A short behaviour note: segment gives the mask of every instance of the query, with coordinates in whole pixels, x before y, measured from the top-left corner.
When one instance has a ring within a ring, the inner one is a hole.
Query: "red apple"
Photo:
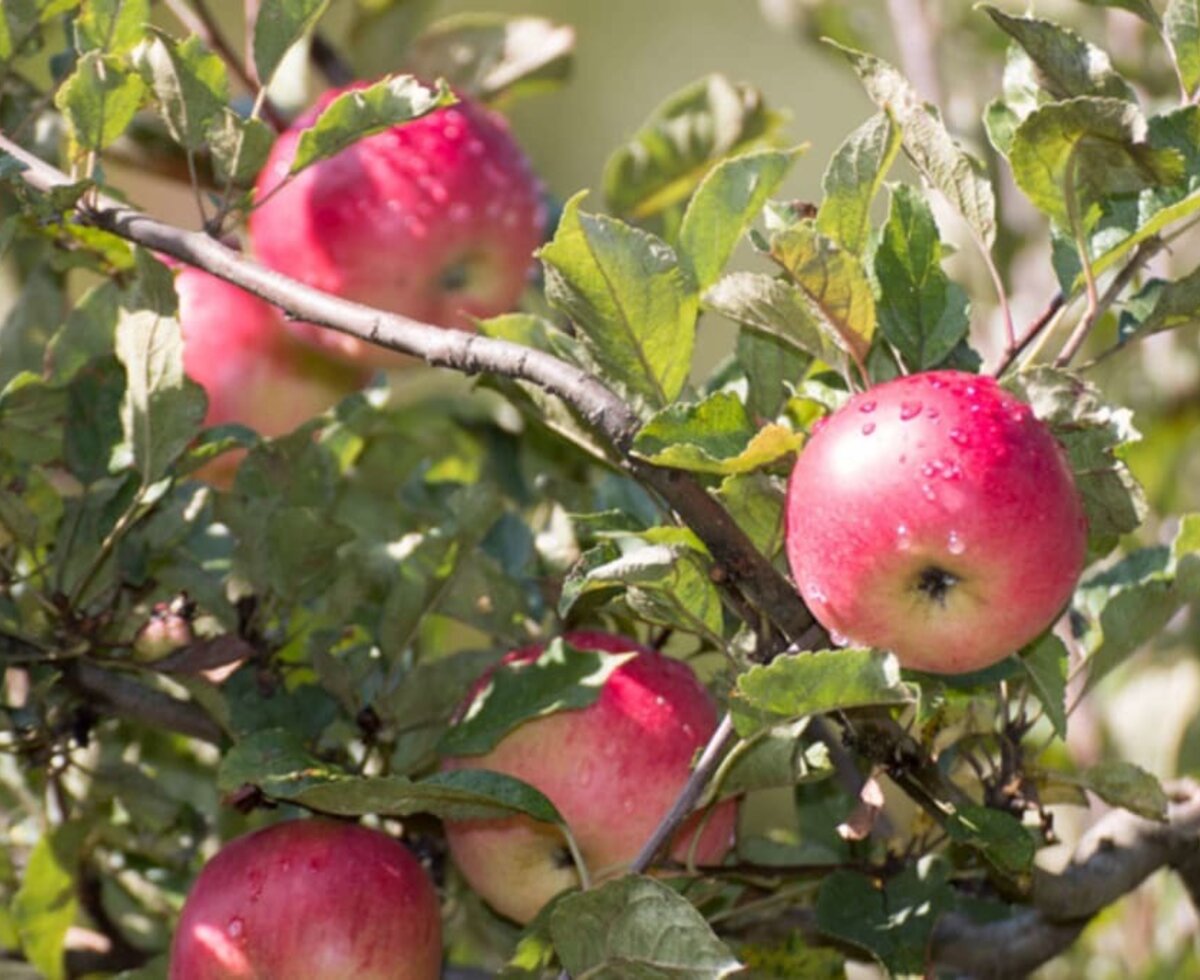
[[[269,437],[285,434],[331,406],[366,382],[369,374],[363,369],[335,363],[297,341],[286,329],[278,309],[242,289],[194,268],[185,268],[177,273],[175,284],[179,302],[179,316],[184,342],[184,367],[186,374],[204,388],[209,402],[204,424],[242,423]],[[239,454],[225,454],[200,473],[216,483],[227,483],[238,462]]]
[[[786,501],[786,551],[795,582],[814,615],[837,639],[892,650],[906,667],[941,673],[959,673],[984,668],[1013,653],[1049,626],[1067,604],[1084,564],[1087,537],[1086,518],[1063,449],[1029,406],[999,387],[992,378],[940,370],[901,378],[859,393],[815,431],[793,469]]]
[[[244,836],[226,845],[203,869],[186,900],[172,944],[169,973],[172,980],[437,980],[442,956],[438,897],[425,871],[406,847],[385,834],[353,824],[314,819],[284,822]]]
[[[258,207],[252,212],[249,227],[254,252],[263,263],[319,289],[443,327],[469,328],[471,320],[507,312],[516,305],[527,282],[533,251],[542,240],[546,215],[537,178],[502,117],[464,97],[455,105],[361,140],[331,158],[310,166],[281,187],[293,160],[300,134],[342,90],[328,92],[278,139],[257,184]],[[357,361],[393,366],[401,355],[303,323],[290,326],[307,339]]]
[[[498,771],[521,779],[542,791],[562,814],[594,879],[616,874],[628,865],[672,804],[690,773],[693,759],[718,724],[712,700],[689,666],[623,637],[593,632],[574,632],[564,638],[573,648],[610,654],[637,653],[610,674],[594,704],[527,721],[505,736],[487,755],[446,759],[446,769],[476,768]],[[520,923],[528,923],[549,899],[580,882],[559,830],[522,816],[503,819],[447,822],[446,831],[453,859],[472,888],[497,911]],[[694,851],[699,863],[719,863],[732,845],[737,813],[736,800],[720,803],[710,815]],[[686,859],[702,815],[696,814],[685,823],[673,840],[672,856]],[[502,664],[534,661],[544,649],[534,645],[508,653]],[[488,686],[490,673],[479,680],[467,701],[468,707]]]

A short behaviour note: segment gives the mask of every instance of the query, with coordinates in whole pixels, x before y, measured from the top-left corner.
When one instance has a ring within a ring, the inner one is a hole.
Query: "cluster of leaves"
[[[23,1],[0,11],[0,118],[32,140],[47,109],[81,182],[48,198],[25,189],[13,159],[0,157],[7,211],[0,233],[22,290],[0,333],[0,658],[8,669],[0,781],[5,831],[21,845],[0,868],[0,941],[49,977],[62,976],[65,933],[84,914],[144,950],[161,951],[205,843],[259,821],[221,806],[222,799],[369,817],[525,815],[563,825],[552,803],[530,786],[491,773],[436,773],[439,752],[483,752],[522,719],[588,704],[598,685],[595,657],[564,671],[557,647],[459,729],[448,722],[472,680],[504,650],[583,622],[665,640],[681,655],[723,654],[716,691],[731,710],[738,736],[707,797],[790,787],[792,803],[777,834],[741,838],[734,867],[660,880],[632,875],[559,899],[520,937],[444,877],[457,902],[456,953],[489,962],[513,947],[512,974],[537,975],[557,962],[574,974],[728,976],[743,958],[769,976],[837,969],[842,954],[766,935],[780,908],[812,909],[818,937],[863,951],[897,973],[923,971],[933,925],[944,912],[999,919],[1024,896],[1035,851],[1047,838],[1040,801],[1090,792],[1161,819],[1166,801],[1155,781],[1129,766],[1070,772],[1033,767],[1025,741],[1036,719],[1007,705],[1033,702],[1055,736],[1065,735],[1068,649],[1051,633],[988,672],[952,680],[903,673],[882,650],[815,650],[754,665],[762,630],[728,599],[702,529],[683,527],[625,472],[615,448],[567,405],[528,384],[491,377],[488,391],[440,390],[391,402],[383,385],[358,394],[291,435],[270,441],[237,427],[203,431],[204,394],[184,376],[171,273],[147,251],[71,219],[122,142],[168,144],[193,183],[214,192],[201,206],[213,230],[232,228],[271,140],[263,96],[231,102],[227,63],[202,41],[147,27],[148,2]],[[833,153],[817,207],[773,200],[801,149],[783,144],[782,119],[752,87],[709,76],[669,98],[607,163],[602,214],[570,198],[542,255],[545,309],[484,322],[482,332],[548,351],[593,373],[627,401],[641,423],[628,451],[640,461],[685,472],[716,498],[764,557],[781,558],[783,478],[813,423],[862,385],[937,366],[978,370],[967,291],[942,266],[949,253],[933,202],[946,201],[990,264],[999,229],[992,180],[894,66],[850,48],[840,50],[879,109]],[[1104,53],[1055,23],[986,10],[1011,41],[1002,95],[986,111],[987,136],[1027,197],[1053,223],[1055,265],[1066,307],[1196,209],[1200,124],[1189,98],[1200,77],[1196,4],[1173,0],[1164,19],[1134,3],[1164,33],[1189,104],[1148,115]],[[1060,435],[1085,496],[1096,568],[1079,587],[1070,637],[1095,684],[1200,594],[1200,528],[1188,517],[1170,546],[1113,552],[1146,511],[1122,458],[1137,435],[1127,415],[1070,372],[1033,366],[1006,379]],[[570,31],[536,18],[471,18],[413,28],[396,67],[500,104],[560,80],[569,61]],[[839,781],[815,720],[825,715],[861,732],[880,719],[903,719],[946,780],[926,788],[937,804],[888,834],[874,825],[877,767],[858,798]],[[296,169],[447,102],[449,91],[399,74],[332,101],[302,140]],[[1147,282],[1121,308],[1118,342],[1192,321],[1199,297],[1192,277]],[[253,42],[254,77],[269,82],[294,42],[313,31],[327,3],[263,0]],[[192,641],[162,660],[139,655],[137,637],[155,609],[184,598]],[[693,352],[706,315],[736,324],[734,350],[708,379],[693,378]],[[247,452],[231,488],[218,491],[191,478],[207,461],[232,450]],[[418,17],[413,4],[361,4],[359,36]],[[756,271],[726,269],[747,237],[758,253]],[[441,862],[436,823],[407,831]],[[902,153],[921,182],[886,183]],[[44,90],[22,74],[33,63],[49,71]]]

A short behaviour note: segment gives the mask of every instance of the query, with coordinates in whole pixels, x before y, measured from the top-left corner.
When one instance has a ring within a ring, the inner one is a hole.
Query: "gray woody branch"
[[[270,301],[291,315],[394,350],[418,356],[430,364],[469,374],[486,373],[527,381],[560,398],[608,440],[625,470],[661,495],[685,523],[704,540],[726,583],[776,623],[788,640],[806,647],[822,635],[797,592],[754,547],[723,507],[686,473],[653,466],[631,457],[630,450],[641,421],[623,401],[595,377],[544,352],[501,340],[440,328],[396,314],[391,314],[321,292],[255,263],[203,233],[179,229],[102,196],[93,205],[78,208],[79,220],[204,270]],[[27,167],[22,175],[29,185],[44,192],[70,183],[67,176],[0,135],[0,148]]]

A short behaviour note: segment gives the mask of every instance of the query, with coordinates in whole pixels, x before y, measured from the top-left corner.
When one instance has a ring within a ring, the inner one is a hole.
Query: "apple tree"
[[[1200,572],[1200,285],[1192,226],[1200,217],[1200,0],[1057,0],[1036,13],[934,0],[763,0],[758,16],[860,82],[870,108],[829,148],[821,185],[792,191],[811,94],[776,107],[750,82],[710,74],[671,94],[605,162],[601,188],[545,188],[501,113],[570,82],[572,28],[527,13],[441,16],[430,1],[245,0],[244,9],[192,0],[5,0],[0,10],[0,479],[0,897],[4,977],[825,977],[865,962],[894,975],[1021,976],[1044,965],[1093,974],[1093,940],[1134,902],[1161,926],[1153,967],[1195,972],[1200,860],[1200,725],[1175,713],[1167,763],[1132,758],[1120,726],[1133,708],[1145,733],[1172,702],[1197,705]]]

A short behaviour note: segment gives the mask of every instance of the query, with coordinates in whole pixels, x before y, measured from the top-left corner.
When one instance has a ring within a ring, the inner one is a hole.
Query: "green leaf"
[[[1136,96],[1128,82],[1115,71],[1106,53],[1087,42],[1076,33],[1051,22],[1031,17],[1014,17],[985,4],[983,8],[993,21],[1026,51],[1037,67],[1039,84],[1055,99],[1060,100],[1083,96],[1096,96],[1136,101]]]
[[[941,267],[942,254],[941,237],[929,207],[917,191],[906,185],[897,185],[892,192],[890,214],[873,262],[880,291],[878,313],[881,330],[911,371],[923,371],[940,364],[966,335],[969,327],[968,300],[962,288],[950,280]]]
[[[409,75],[396,75],[387,77],[367,87],[350,89],[337,97],[323,110],[313,125],[301,132],[290,172],[294,174],[318,161],[335,155],[362,138],[421,117],[457,101],[445,84],[430,88]]]
[[[310,787],[293,797],[294,802],[328,813],[345,816],[357,816],[374,813],[401,816],[427,812],[444,820],[495,820],[522,814],[543,822],[565,827],[564,820],[548,798],[533,787],[511,776],[485,770],[460,769],[437,773],[418,782],[411,782],[400,777],[361,778],[357,777]]]
[[[117,55],[129,52],[142,40],[150,18],[150,0],[85,0],[75,23],[76,43],[81,53],[96,51]]]
[[[1068,654],[1062,641],[1052,633],[1045,633],[1021,654],[1020,661],[1028,675],[1034,691],[1042,705],[1057,735],[1065,739],[1067,732],[1066,693]]]
[[[980,164],[955,142],[934,110],[922,101],[910,84],[896,68],[881,59],[840,45],[833,45],[849,59],[871,98],[883,110],[889,111],[902,132],[904,150],[916,168],[929,183],[940,191],[965,220],[984,247],[990,248],[995,239],[996,229],[994,192]]]
[[[488,687],[476,696],[463,718],[446,732],[441,747],[445,753],[458,756],[482,755],[491,751],[505,735],[526,721],[561,711],[582,709],[595,702],[609,677],[637,652],[621,655],[576,649],[561,639],[554,639],[535,660],[505,664],[492,673]]]
[[[860,362],[865,360],[876,325],[876,310],[872,288],[861,262],[857,256],[838,247],[833,241],[818,233],[814,221],[802,221],[774,234],[770,241],[770,255],[791,277],[808,298],[819,326],[838,346]]]
[[[32,38],[39,21],[39,3],[34,0],[6,0],[0,10],[0,61],[8,61]]]
[[[1078,779],[1078,784],[1094,793],[1111,806],[1119,807],[1151,820],[1167,822],[1169,800],[1160,782],[1156,777],[1132,763],[1117,760],[1099,764],[1088,769]]]
[[[146,311],[123,314],[116,329],[116,354],[126,369],[127,385],[121,413],[126,439],[131,446],[134,464],[143,477],[143,485],[149,485],[161,477],[197,433],[205,413],[206,401],[202,389],[185,376],[182,362],[183,342],[178,322]]]
[[[64,458],[68,468],[85,485],[95,482],[109,474],[115,450],[125,436],[120,411],[126,389],[126,376],[121,364],[112,357],[102,357],[94,360],[75,373],[67,389],[67,423],[64,435]]]
[[[258,77],[262,85],[269,85],[284,56],[291,47],[316,24],[329,5],[329,0],[262,0],[254,26],[253,55]]]
[[[674,251],[661,239],[605,216],[587,214],[579,210],[580,195],[568,202],[553,240],[539,251],[546,270],[546,295],[553,305],[574,320],[605,378],[650,408],[662,408],[681,393],[690,372],[697,308],[694,290]]]
[[[893,654],[875,650],[850,648],[782,656],[767,665],[756,666],[739,676],[731,704],[739,734],[745,735],[778,722],[846,708],[907,703],[912,700],[912,692],[901,682],[899,665]]]
[[[32,849],[21,884],[12,901],[11,911],[25,957],[49,980],[60,980],[65,977],[64,947],[67,930],[74,924],[78,909],[75,881],[81,843],[86,827],[81,824],[66,824],[42,834]]]
[[[271,512],[265,538],[269,551],[267,558],[271,584],[282,596],[298,600],[315,598],[329,587],[329,570],[335,563],[338,550],[352,538],[352,531],[329,519],[329,515],[316,507],[284,507]]]
[[[736,364],[744,375],[748,386],[746,408],[756,420],[776,419],[789,397],[792,387],[802,378],[812,362],[811,356],[772,334],[751,329],[743,329],[738,332],[736,344]]]
[[[550,912],[550,933],[562,964],[569,975],[597,980],[714,980],[736,974],[742,967],[729,949],[717,938],[701,914],[683,897],[657,881],[645,877],[627,876],[604,883],[593,889],[561,898]]]
[[[247,785],[256,786],[269,797],[309,807],[324,813],[345,816],[376,814],[400,816],[429,812],[444,819],[500,819],[520,812],[540,821],[562,825],[563,820],[545,795],[517,779],[499,773],[465,769],[442,772],[416,783],[402,777],[361,778],[319,761],[309,753],[297,735],[283,728],[259,731],[237,743],[223,758],[218,773],[218,787],[227,793]]]
[[[1163,29],[1186,97],[1190,98],[1200,83],[1200,0],[1169,0],[1163,19]]]
[[[99,150],[115,141],[127,128],[140,106],[146,91],[141,77],[135,72],[125,68],[115,59],[92,50],[80,58],[72,74],[59,88],[54,97],[55,106],[63,113],[75,141],[87,150]]]
[[[1047,425],[1066,451],[1089,523],[1089,551],[1095,558],[1109,552],[1120,535],[1136,529],[1144,519],[1146,506],[1141,489],[1117,453],[1121,446],[1139,439],[1130,410],[1109,405],[1094,387],[1074,375],[1048,367],[1036,367],[1007,378],[1003,385],[1032,406],[1035,415]]]
[[[1122,344],[1134,338],[1190,325],[1200,319],[1200,268],[1172,282],[1156,278],[1145,284],[1139,292],[1128,300],[1120,318],[1119,335]]]
[[[810,298],[800,289],[783,279],[759,273],[737,272],[723,277],[704,294],[704,308],[723,315],[748,328],[768,334],[823,362],[834,363],[838,358],[839,340],[831,331]]]
[[[0,442],[6,454],[22,462],[43,463],[56,459],[61,451],[62,422],[66,411],[67,399],[65,390],[46,384],[41,377],[31,373],[22,373],[9,382],[0,393]]]
[[[702,292],[715,282],[737,244],[786,175],[803,147],[789,152],[768,150],[747,154],[723,161],[710,171],[696,190],[685,212],[679,236],[680,256],[689,266],[695,287]]]
[[[510,102],[517,98],[554,88],[563,83],[571,73],[575,40],[574,28],[544,18],[493,13],[470,13],[448,17],[429,26],[404,53],[404,68],[415,76],[428,79],[443,78],[454,90],[487,102]]]
[[[783,119],[766,108],[758,91],[746,85],[737,85],[720,75],[712,75],[680,90],[659,106],[626,146],[614,153],[605,166],[603,183],[606,200],[615,214],[636,221],[654,216],[685,203],[706,174],[720,159],[770,145]]]
[[[210,127],[208,133],[208,140],[215,179],[222,183],[229,182],[239,187],[250,186],[265,164],[275,138],[274,130],[257,118],[243,118],[227,107]]]
[[[928,964],[928,949],[934,924],[943,913],[954,907],[954,897],[942,862],[927,859],[888,880],[882,887],[874,880],[857,872],[835,871],[822,881],[815,908],[817,928],[823,933],[868,951],[894,975],[924,975]]]
[[[136,61],[143,78],[156,95],[160,111],[173,138],[188,150],[197,151],[207,142],[209,128],[224,114],[229,98],[229,85],[224,62],[193,35],[181,43],[163,36],[156,36],[151,42],[140,49]]]
[[[1100,215],[1100,202],[1109,196],[1134,193],[1142,189],[1178,180],[1182,173],[1182,159],[1174,149],[1155,149],[1144,141],[1145,123],[1137,107],[1120,99],[1081,97],[1045,105],[1031,113],[1019,126],[1014,135],[1010,155],[1014,179],[1033,204],[1065,228],[1071,227],[1071,211],[1077,207],[1083,230],[1092,227]]]
[[[1136,15],[1155,27],[1159,25],[1160,20],[1158,14],[1150,0],[1079,0],[1085,4],[1095,7],[1105,7],[1123,9]]]
[[[565,616],[582,596],[592,593],[616,592],[638,613],[649,621],[702,634],[719,641],[723,632],[723,615],[720,597],[709,574],[711,560],[697,549],[700,545],[690,540],[690,532],[670,532],[658,529],[662,533],[646,532],[642,537],[623,539],[627,549],[624,555],[609,543],[585,554],[565,582],[559,604],[559,613]],[[667,543],[655,543],[664,537]]]
[[[789,787],[826,778],[834,772],[827,747],[821,742],[805,743],[800,736],[808,722],[800,721],[771,728],[751,743],[736,758],[720,787],[721,797],[730,797],[753,791],[778,787]]]
[[[1036,843],[1031,831],[1025,828],[1018,818],[1006,812],[981,806],[959,806],[945,825],[951,839],[979,851],[985,860],[1003,874],[1010,877],[1026,874],[1031,870],[1036,851]]]
[[[783,545],[783,505],[784,495],[781,482],[760,473],[732,476],[723,481],[718,490],[718,495],[726,509],[760,552],[769,557],[775,556]]]
[[[653,416],[638,433],[633,444],[633,453],[657,465],[725,475],[748,472],[769,464],[798,450],[802,441],[800,436],[784,426],[772,423],[756,428],[739,398],[731,392],[719,392],[698,403],[672,405]]]
[[[902,133],[886,108],[858,128],[839,147],[832,158],[822,180],[823,198],[817,217],[817,230],[848,252],[861,255],[866,248],[870,230],[870,207],[901,147]]]

